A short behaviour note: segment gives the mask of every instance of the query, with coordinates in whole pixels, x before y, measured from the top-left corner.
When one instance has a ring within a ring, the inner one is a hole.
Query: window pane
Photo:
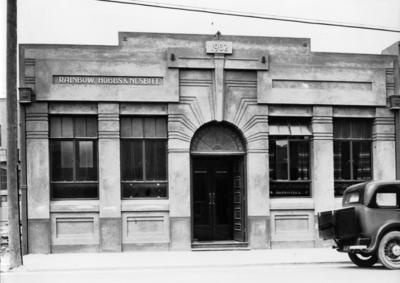
[[[5,169],[0,169],[0,190],[7,190],[7,170]]]
[[[63,137],[67,137],[72,138],[73,136],[73,121],[72,117],[62,117],[61,120],[61,136]]]
[[[377,193],[376,198],[376,204],[379,206],[397,206],[397,195],[395,192],[391,193],[386,192],[384,193]]]
[[[86,121],[85,117],[74,117],[75,134],[73,135],[76,137],[86,137]]]
[[[163,117],[158,117],[157,119],[156,117],[155,128],[156,136],[159,137],[166,138],[167,136],[167,123],[165,118]]]
[[[95,198],[98,198],[98,185],[96,184],[84,183],[86,184],[72,183],[66,183],[68,184],[62,183],[53,183],[52,186],[52,199],[58,199],[87,198],[91,199]]]
[[[130,136],[140,138],[144,136],[143,133],[143,118],[134,117],[131,119],[132,135]]]
[[[372,133],[371,120],[369,119],[354,119],[350,118],[348,119],[340,118],[334,120],[334,138],[347,139],[369,139],[372,137]]]
[[[350,163],[351,165],[350,156],[350,142],[348,141],[334,141],[334,176],[335,180],[350,180],[351,178],[351,174]]]
[[[333,132],[334,138],[341,138],[341,139],[345,138],[349,138],[351,137],[350,122],[348,119],[335,119],[334,123],[333,124]]]
[[[351,121],[351,134],[352,132],[351,138],[356,139],[370,139],[372,136],[372,132],[371,121],[367,119],[355,119]]]
[[[150,198],[167,197],[167,184],[165,183],[123,183],[122,186],[122,197],[125,198]]]
[[[97,117],[95,116],[89,116],[87,117],[86,118],[86,137],[97,137],[97,131],[98,133],[97,124]]]
[[[367,141],[359,142],[353,141],[353,179],[356,180],[366,180],[371,179],[371,143]]]
[[[77,141],[77,148],[78,146],[77,153],[78,157],[77,164],[76,176],[77,180],[82,181],[97,181],[97,162],[96,157],[97,151],[95,147],[95,141]]]
[[[146,118],[144,119],[145,135],[143,136],[148,137],[156,137],[156,127],[155,118]]]
[[[145,156],[146,176],[146,180],[166,180],[166,140],[145,140]]]
[[[352,203],[356,203],[360,202],[360,193],[359,191],[355,191],[355,192],[348,193],[345,198],[345,203],[347,204]]]
[[[290,180],[309,180],[309,143],[301,141],[290,141]]]
[[[75,137],[96,137],[97,135],[97,120],[95,116],[88,116],[82,117],[77,115],[74,119],[75,125],[74,123],[75,129]]]
[[[275,147],[276,141],[274,140],[269,139],[269,167],[270,179],[272,180],[276,180],[276,174],[275,170],[276,166],[275,162],[276,146]]]
[[[123,181],[132,180],[143,180],[143,140],[121,140],[121,177]]]
[[[288,178],[288,172],[287,167],[288,163],[287,156],[288,141],[286,140],[276,140],[276,155],[275,160],[276,166],[275,170],[276,174],[276,179],[279,180],[287,180]]]
[[[52,181],[73,181],[73,141],[51,141],[51,175]]]
[[[50,136],[53,137],[61,137],[61,117],[51,117],[50,122]]]
[[[131,118],[129,117],[122,117],[120,118],[121,132],[121,137],[131,137],[132,135]]]

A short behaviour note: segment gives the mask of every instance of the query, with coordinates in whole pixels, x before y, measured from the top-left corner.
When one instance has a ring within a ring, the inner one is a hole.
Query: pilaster
[[[26,108],[26,128],[27,168],[28,204],[28,239],[29,253],[50,253],[50,189],[49,156],[49,132],[48,109],[47,103],[35,103]]]
[[[315,106],[313,109],[312,126],[313,139],[312,141],[311,162],[312,194],[315,205],[315,213],[326,210],[330,210],[334,208],[334,170],[333,147],[333,136],[332,107]]]
[[[215,97],[215,120],[220,121],[222,121],[224,116],[224,82],[224,71],[225,59],[224,55],[215,54],[214,59],[214,64],[215,68],[214,73]]]
[[[268,142],[268,109],[262,106],[264,113],[252,113],[254,116],[241,128],[247,140],[247,164],[246,168],[247,176],[247,202],[248,224],[247,222],[249,246],[253,249],[262,249],[269,248],[271,244],[270,239],[270,218],[269,177],[269,165]]]
[[[380,180],[384,179],[388,180],[396,178],[396,168],[395,145],[395,126],[394,117],[393,113],[386,109],[377,109],[376,113],[376,117],[373,124],[372,134],[373,154],[373,179]]]
[[[99,191],[100,225],[100,238],[102,251],[121,251],[122,226],[121,217],[121,201],[120,178],[120,141],[119,104],[115,103],[99,103],[98,110],[99,164]]]
[[[185,119],[172,113],[175,109],[172,107],[169,114],[168,125],[168,171],[169,199],[170,209],[169,213],[170,219],[170,248],[173,250],[189,250],[191,246],[191,221],[190,198],[191,197],[190,170],[191,166],[190,161],[190,141],[195,128],[189,130],[189,128],[185,127],[186,131],[182,131],[182,123],[185,123]]]

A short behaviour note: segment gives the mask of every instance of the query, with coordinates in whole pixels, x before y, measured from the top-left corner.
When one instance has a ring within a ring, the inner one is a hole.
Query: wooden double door
[[[193,212],[193,241],[221,241],[232,240],[244,242],[245,238],[245,198],[243,172],[243,156],[225,157],[216,157],[193,157],[193,161],[192,165],[193,171],[193,192],[192,196]]]

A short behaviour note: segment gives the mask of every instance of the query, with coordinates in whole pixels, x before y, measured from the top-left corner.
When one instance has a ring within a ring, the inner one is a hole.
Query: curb
[[[31,268],[24,266],[19,267],[13,270],[1,270],[1,273],[16,272],[30,273],[39,272],[63,272],[86,271],[96,271],[119,270],[133,270],[137,271],[142,270],[159,270],[166,269],[170,270],[179,269],[189,269],[230,268],[234,267],[238,268],[261,267],[265,266],[288,265],[307,265],[311,264],[316,265],[341,264],[351,264],[351,261],[306,261],[294,261],[292,262],[276,262],[254,263],[211,264],[183,265],[165,265],[143,266],[114,266],[106,267],[102,266],[98,267],[77,267],[55,268]]]

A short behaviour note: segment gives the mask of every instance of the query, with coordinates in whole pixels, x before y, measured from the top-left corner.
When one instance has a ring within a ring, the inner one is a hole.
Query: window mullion
[[[76,182],[77,180],[76,176],[77,174],[77,168],[78,164],[77,164],[79,160],[78,157],[78,148],[77,143],[79,142],[75,139],[73,139],[73,153],[74,151],[73,158],[73,181]]]
[[[286,155],[287,161],[287,172],[288,180],[291,180],[290,167],[290,145],[291,143],[289,139],[288,138],[287,156]]]
[[[143,163],[142,167],[143,177],[143,181],[147,180],[146,171],[146,161],[145,154],[146,148],[145,144],[145,139],[143,139],[142,144],[142,157]]]
[[[349,142],[349,146],[350,168],[350,179],[353,180],[354,180],[354,172],[353,168],[354,164],[353,155],[353,142],[351,139]]]

